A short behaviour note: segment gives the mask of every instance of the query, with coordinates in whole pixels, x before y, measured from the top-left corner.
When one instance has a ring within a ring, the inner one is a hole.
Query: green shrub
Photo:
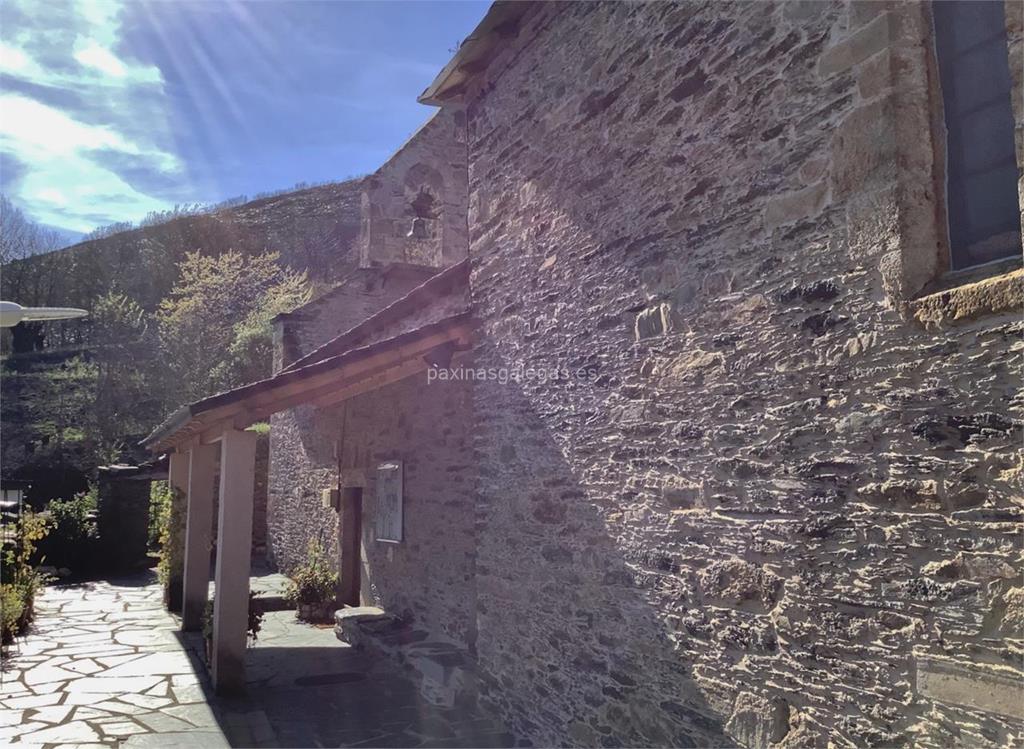
[[[0,578],[5,582],[0,588],[0,604],[2,608],[0,615],[0,640],[6,645],[15,636],[26,631],[34,616],[34,599],[36,591],[48,581],[33,565],[38,543],[45,538],[50,528],[49,520],[45,515],[25,511],[14,525],[13,544],[0,556]]]
[[[261,627],[264,614],[262,605],[258,599],[256,592],[250,591],[249,598],[247,635],[250,644],[256,643]],[[201,619],[201,629],[203,638],[208,643],[212,641],[213,633],[213,621],[215,605],[215,595],[207,601]]]
[[[186,512],[184,496],[173,491],[164,482],[153,482],[151,486],[151,510],[155,504],[159,513],[154,528],[152,511],[150,533],[156,533],[159,551],[159,561],[157,567],[158,578],[164,589],[166,606],[173,611],[180,611],[182,590]]]
[[[40,548],[50,565],[56,567],[67,567],[76,572],[80,572],[92,566],[95,562],[99,537],[96,515],[98,503],[97,487],[93,486],[86,492],[78,494],[69,500],[54,500],[49,503],[47,510],[51,526],[49,534],[40,542]]]
[[[22,591],[19,586],[11,584],[0,584],[0,644],[7,645],[11,643],[19,632],[23,609]]]
[[[335,600],[337,590],[338,576],[331,566],[320,540],[311,540],[308,545],[306,562],[292,572],[290,584],[286,593],[286,601],[297,607],[303,604],[319,604]]]
[[[168,525],[171,508],[172,493],[167,483],[162,481],[151,482],[148,533],[148,548],[155,551],[159,551],[161,547],[161,540]]]

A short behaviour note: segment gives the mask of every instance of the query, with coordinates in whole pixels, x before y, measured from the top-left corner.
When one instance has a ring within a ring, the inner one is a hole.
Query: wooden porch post
[[[184,559],[184,595],[181,630],[194,631],[201,629],[202,616],[207,600],[209,577],[215,464],[218,449],[217,445],[194,445],[190,451],[187,512]]]
[[[248,609],[255,459],[257,437],[256,433],[227,429],[220,440],[221,454],[215,596],[212,651],[214,688],[218,694],[240,693],[245,689],[245,654],[248,623]]]
[[[184,503],[183,509],[188,505],[188,493],[189,454],[185,452],[174,452],[169,455],[168,476],[168,487],[171,492],[171,503]],[[182,569],[170,569],[166,597],[166,603],[169,610],[175,613],[180,613],[182,609]],[[172,529],[172,544],[175,537]]]

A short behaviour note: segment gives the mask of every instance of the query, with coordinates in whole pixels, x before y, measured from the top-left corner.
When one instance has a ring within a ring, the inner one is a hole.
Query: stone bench
[[[442,707],[452,707],[458,699],[475,700],[475,669],[473,661],[464,650],[451,643],[429,640],[429,633],[415,628],[408,622],[388,614],[377,606],[346,607],[335,612],[335,633],[338,638],[355,648],[374,651],[385,655],[419,675],[421,696],[430,703]]]

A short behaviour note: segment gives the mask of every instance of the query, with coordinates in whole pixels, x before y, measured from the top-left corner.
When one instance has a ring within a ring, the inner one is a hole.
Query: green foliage
[[[7,645],[11,643],[20,630],[20,623],[24,609],[23,596],[19,587],[12,584],[0,584],[0,644]]]
[[[166,508],[164,517],[158,520],[158,537],[160,552],[160,557],[157,567],[158,579],[165,588],[172,585],[179,585],[183,575],[185,528],[186,514],[184,497],[170,489],[164,482],[151,482],[151,507],[153,504],[155,495],[157,504]]]
[[[36,395],[39,400],[33,405],[39,415],[36,424],[41,439],[54,453],[55,460],[63,460],[65,444],[84,442],[90,434],[94,434],[93,392],[95,388],[97,369],[94,363],[76,356],[47,371],[42,375]]]
[[[319,604],[335,600],[339,576],[332,568],[322,544],[319,540],[315,539],[309,542],[306,561],[291,573],[291,581],[285,596],[289,603],[297,607],[303,604]]]
[[[68,500],[52,500],[47,507],[51,527],[48,535],[40,542],[40,548],[45,554],[50,565],[57,567],[67,567],[76,573],[88,569],[95,559],[99,535],[96,516],[98,505],[98,488],[94,485],[86,492],[81,493]]]
[[[24,632],[34,618],[34,599],[36,591],[45,584],[47,579],[34,565],[37,545],[47,534],[50,527],[48,518],[43,515],[25,511],[14,525],[13,542],[3,553],[0,577],[4,582],[0,590],[4,610],[0,618],[0,640],[7,645],[15,636]]]
[[[112,345],[127,343],[145,333],[147,322],[144,310],[135,300],[123,293],[115,291],[108,291],[94,301],[89,319],[93,327],[93,332],[99,335],[100,339]]]
[[[35,498],[70,497],[66,487],[81,488],[80,479],[102,464],[143,460],[138,442],[173,409],[183,403],[270,373],[270,316],[310,299],[301,269],[307,269],[324,292],[355,266],[352,240],[357,230],[360,185],[354,181],[321,187],[280,199],[268,198],[236,208],[237,198],[215,207],[179,206],[164,214],[146,216],[139,231],[123,224],[96,234],[105,237],[53,252],[41,252],[58,247],[8,201],[0,200],[0,297],[26,305],[82,307],[91,313],[85,319],[21,325],[0,337],[0,344],[19,353],[3,362],[0,418],[5,426],[1,460],[7,473],[16,469],[31,478],[46,476],[49,480],[35,482]],[[201,265],[185,256],[197,248],[213,265],[210,273],[191,274],[189,268]],[[183,310],[190,298],[201,310],[192,330],[174,312]],[[218,306],[215,288],[239,304],[226,304],[224,316],[201,317]],[[279,249],[281,260],[264,263],[266,248]],[[177,333],[159,325],[165,317],[177,324]],[[62,367],[61,359],[79,357],[71,367]],[[210,259],[225,253],[233,256],[223,262]],[[193,281],[210,281],[209,289]]]
[[[262,605],[258,599],[256,592],[250,591],[249,596],[247,633],[250,644],[255,643],[261,630],[264,613]],[[213,634],[213,621],[215,606],[215,595],[206,602],[201,619],[201,627],[203,638],[208,642],[212,640]]]
[[[160,341],[170,377],[169,389],[175,389],[181,402],[193,400],[267,376],[270,372],[272,339],[270,321],[273,316],[307,302],[311,296],[307,275],[281,268],[277,252],[248,256],[231,250],[216,257],[194,253],[187,254],[180,267],[180,277],[168,296],[161,302],[157,315]]]
[[[13,543],[3,554],[4,571],[3,580],[10,582],[17,582],[33,570],[32,564],[35,560],[37,543],[45,538],[50,529],[50,521],[45,515],[25,510],[14,525]]]
[[[147,358],[136,355],[148,332],[148,319],[142,307],[124,292],[108,291],[95,300],[88,320],[93,340],[103,341],[103,345],[95,347],[92,357],[96,371],[94,390],[95,435],[96,452],[100,461],[111,464],[127,457],[125,436],[145,433],[160,416],[161,408],[151,397],[152,366]]]
[[[167,482],[155,481],[150,483],[150,496],[148,538],[148,547],[152,550],[160,550],[170,517],[172,494]]]
[[[246,428],[246,431],[250,431],[262,436],[266,436],[270,434],[271,426],[268,422],[257,422]]]

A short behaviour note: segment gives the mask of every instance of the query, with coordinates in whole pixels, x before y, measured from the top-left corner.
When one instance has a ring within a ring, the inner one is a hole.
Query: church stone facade
[[[363,489],[359,597],[465,653],[476,697],[535,745],[816,747],[823,746],[1002,747],[1022,740],[1021,440],[1022,273],[1019,225],[1013,253],[975,267],[951,267],[943,96],[930,3],[851,2],[498,3],[423,98],[441,111],[364,186],[361,269],[330,295],[277,321],[277,370],[315,359],[318,347],[362,346],[464,313],[475,325],[473,347],[423,373],[326,408],[303,405],[273,416],[267,546],[284,570],[300,561],[308,538],[320,536],[345,567],[339,513],[321,505],[322,489]],[[397,459],[404,469],[404,536],[399,544],[377,541],[375,469]],[[1022,173],[1021,4],[1008,1],[1002,8],[1012,89],[1017,178]],[[476,373],[438,382],[438,368]]]

